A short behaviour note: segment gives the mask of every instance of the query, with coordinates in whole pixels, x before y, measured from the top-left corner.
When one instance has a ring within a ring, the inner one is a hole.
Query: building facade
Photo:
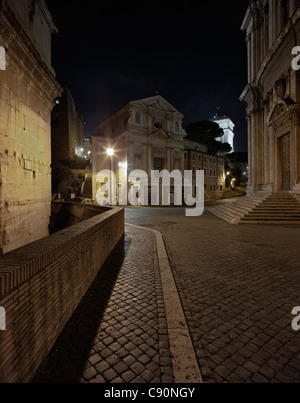
[[[300,45],[300,9],[298,0],[261,0],[250,2],[247,12],[242,25],[242,30],[246,32],[248,51],[248,83],[240,99],[247,103],[248,136],[249,152],[249,179],[248,193],[282,191],[300,192],[300,79],[299,72],[292,67],[293,56],[292,51],[294,47]]]
[[[0,5],[0,47],[5,50],[5,64],[2,57],[2,69],[0,73],[0,253],[5,253],[48,235],[51,209],[51,114],[54,104],[54,99],[61,95],[61,89],[55,78],[55,74],[51,64],[51,35],[58,31],[47,8],[44,0],[1,0]]]
[[[111,170],[117,173],[120,166],[126,166],[129,173],[135,170],[143,170],[150,179],[152,170],[160,171],[165,170],[171,173],[175,170],[179,171],[183,174],[184,170],[191,169],[196,177],[196,170],[205,168],[207,175],[205,179],[206,183],[206,199],[223,197],[223,188],[220,184],[221,179],[220,175],[221,166],[217,165],[221,159],[224,168],[224,159],[207,155],[207,147],[200,144],[189,141],[185,139],[186,134],[182,126],[184,116],[159,94],[153,97],[131,102],[122,109],[98,125],[98,135],[91,136],[92,148],[93,190],[93,199],[95,200],[100,184],[96,182],[96,174],[103,170]],[[114,149],[113,157],[106,154],[109,149]],[[131,187],[138,184],[131,183]],[[212,157],[212,162],[210,165],[210,157]]]

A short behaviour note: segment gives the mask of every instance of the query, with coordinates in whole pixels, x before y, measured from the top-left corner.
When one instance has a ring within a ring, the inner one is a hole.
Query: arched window
[[[139,112],[137,112],[135,116],[135,118],[136,124],[140,125],[141,123],[141,116]]]

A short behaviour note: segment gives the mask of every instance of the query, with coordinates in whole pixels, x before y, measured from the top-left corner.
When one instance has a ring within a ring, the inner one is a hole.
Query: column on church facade
[[[248,128],[248,164],[249,170],[248,187],[248,191],[251,193],[253,190],[253,164],[254,147],[252,139],[252,114],[251,114],[247,116]]]
[[[267,101],[264,106],[264,115],[263,134],[264,138],[263,139],[263,183],[265,188],[267,188],[270,184],[270,169],[269,171],[270,164],[270,160],[269,139],[269,131],[268,122],[269,104]]]
[[[291,148],[294,152],[293,158],[294,160],[294,168],[293,185],[296,185],[300,183],[300,105],[296,105],[293,110],[294,111],[293,132],[293,145],[290,146],[293,148]]]
[[[172,171],[171,154],[171,149],[169,147],[167,142],[167,148],[168,146],[167,151],[167,169],[170,173]]]
[[[274,160],[275,154],[275,136],[273,127],[270,127],[269,130],[269,178],[270,184],[274,190],[274,180],[275,174],[274,176],[275,166],[275,158]]]
[[[148,142],[147,151],[148,168],[148,175],[150,175],[152,168],[152,147],[150,143],[151,142]]]
[[[147,144],[143,144],[143,149],[142,147],[143,155],[142,161],[143,165],[143,170],[146,172],[148,172],[148,146]]]
[[[262,142],[263,138],[262,121],[263,123],[262,116],[262,111],[257,111],[253,114],[252,125],[252,136],[253,142],[256,146],[252,150],[253,155],[252,156],[252,160],[254,169],[252,169],[254,190],[256,191],[261,190],[261,186],[263,181],[262,179],[263,159],[263,146]]]
[[[269,48],[269,42],[270,44],[269,37],[269,5],[267,4],[264,9],[263,22],[263,27],[264,35],[262,35],[263,47],[263,58],[268,54]]]
[[[277,0],[270,0],[270,5],[271,21],[272,29],[271,42],[271,46],[272,46],[276,39],[277,35],[277,28],[278,24],[277,22],[278,18],[277,5]]]
[[[252,80],[252,45],[252,41],[251,34],[248,34],[246,40],[247,45],[248,61],[248,82],[249,84]]]
[[[262,18],[260,9],[257,5],[253,5],[252,11],[253,15],[253,28],[251,36],[251,41],[252,47],[251,51],[252,55],[252,64],[253,62],[252,69],[252,81],[254,80],[258,72],[261,65],[262,59]]]
[[[263,163],[264,161],[263,176],[263,183],[264,187],[267,187],[269,185],[270,181],[270,173],[269,168],[270,164],[269,159],[270,155],[269,150],[269,131],[267,128],[264,132],[264,146],[263,144],[264,152],[264,156]]]

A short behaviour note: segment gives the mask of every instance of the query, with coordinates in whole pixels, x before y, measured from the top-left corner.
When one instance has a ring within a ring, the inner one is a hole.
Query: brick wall
[[[124,233],[124,210],[115,208],[107,211],[88,220],[54,234],[41,240],[0,257],[0,304],[6,311],[6,331],[0,331],[0,383],[30,382],[39,366],[48,353],[84,295],[95,278],[104,262]]]

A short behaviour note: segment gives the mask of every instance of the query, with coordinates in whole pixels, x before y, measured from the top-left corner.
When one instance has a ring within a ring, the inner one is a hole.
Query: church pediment
[[[149,136],[150,138],[154,138],[158,140],[162,140],[167,141],[170,139],[169,135],[163,131],[160,130],[150,134]]]
[[[173,106],[161,96],[159,95],[153,97],[147,98],[140,100],[134,101],[133,104],[140,107],[142,106],[169,113],[175,114],[182,119],[183,119],[184,116]]]

